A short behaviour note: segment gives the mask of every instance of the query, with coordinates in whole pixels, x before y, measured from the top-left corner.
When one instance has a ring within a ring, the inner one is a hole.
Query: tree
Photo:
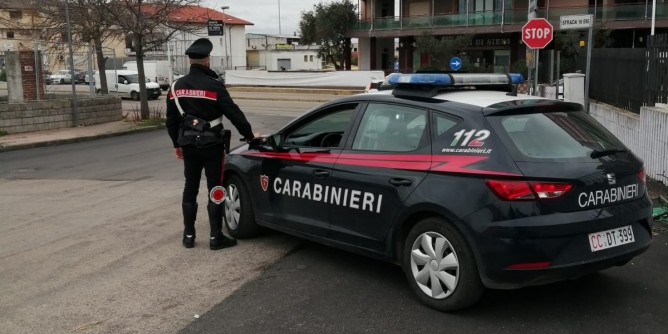
[[[582,49],[580,45],[581,40],[587,42],[587,31],[579,30],[567,30],[563,31],[559,31],[555,34],[554,43],[554,49],[560,51],[561,51],[560,70],[559,76],[563,73],[573,72],[578,68],[578,64],[577,64],[580,52],[586,53],[586,49]],[[604,48],[610,46],[614,40],[610,36],[612,30],[603,29],[601,24],[595,24],[593,28],[593,48]]]
[[[100,71],[100,80],[101,90],[104,94],[108,92],[104,51],[103,45],[106,41],[123,34],[114,23],[107,19],[106,11],[110,8],[107,0],[68,0],[69,18],[73,45],[80,47],[92,46],[96,55],[97,67]],[[51,42],[51,48],[58,47],[67,42],[63,37],[67,30],[67,19],[63,0],[42,0],[36,9],[44,19],[45,30],[43,28],[40,39]]]
[[[191,31],[201,29],[191,23],[197,17],[188,17],[187,19],[173,20],[175,13],[187,13],[187,7],[198,4],[200,0],[118,0],[107,4],[111,7],[106,12],[108,19],[112,20],[126,35],[132,37],[132,44],[135,48],[140,90],[140,98],[141,118],[147,120],[150,116],[146,88],[146,78],[143,64],[145,51],[160,48],[167,43],[174,34],[180,31]]]
[[[171,16],[193,5],[199,4],[200,0],[68,0],[72,44],[81,47],[90,45],[94,47],[100,72],[100,82],[103,92],[107,93],[103,42],[111,38],[123,38],[131,35],[136,52],[139,79],[141,106],[141,118],[146,119],[150,117],[146,89],[146,79],[143,66],[144,50],[160,49],[177,31],[194,31],[202,28],[193,25],[192,21],[198,18],[189,16],[185,19],[172,20]],[[35,9],[41,13],[44,20],[41,39],[46,40],[56,47],[62,47],[67,26],[67,21],[64,8],[65,0],[42,0],[36,3]]]
[[[345,59],[345,51],[350,40],[345,35],[350,24],[356,20],[356,6],[349,0],[344,0],[325,4],[323,3],[315,4],[312,11],[305,11],[301,13],[301,19],[299,26],[301,37],[301,42],[305,44],[319,44],[318,57],[334,65],[337,70],[344,67]]]
[[[416,39],[416,52],[429,54],[430,65],[420,70],[450,70],[450,59],[455,56],[459,56],[471,43],[473,35],[465,35],[449,36],[435,37],[429,32],[425,32]],[[466,57],[460,57],[463,63],[462,70],[470,70],[470,63]]]

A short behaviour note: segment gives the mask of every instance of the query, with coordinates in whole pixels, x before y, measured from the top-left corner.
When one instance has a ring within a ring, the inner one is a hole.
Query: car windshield
[[[130,74],[125,76],[129,82],[130,83],[139,83],[138,74]]]
[[[569,159],[591,161],[590,155],[592,151],[613,150],[625,150],[625,146],[608,131],[588,115],[582,112],[552,112],[548,113],[541,113],[521,114],[489,117],[490,121],[494,124],[498,131],[505,132],[516,149],[516,160],[520,161],[524,160]]]

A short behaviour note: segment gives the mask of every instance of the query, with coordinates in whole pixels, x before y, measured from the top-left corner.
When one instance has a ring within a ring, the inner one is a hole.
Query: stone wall
[[[71,99],[60,98],[38,101],[29,101],[21,103],[0,103],[0,131],[10,134],[70,127],[74,127]],[[121,99],[117,97],[98,97],[91,99],[77,99],[78,125],[88,125],[121,120],[122,114]]]

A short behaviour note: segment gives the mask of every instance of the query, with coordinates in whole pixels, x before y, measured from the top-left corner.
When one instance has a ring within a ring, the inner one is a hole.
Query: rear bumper
[[[473,243],[482,280],[485,286],[492,288],[514,288],[551,283],[558,281],[572,279],[618,265],[622,265],[648,249],[652,241],[652,232],[651,201],[646,197],[630,203],[626,203],[623,207],[615,207],[570,213],[558,213],[490,223],[481,230],[473,233]],[[630,225],[632,226],[635,242],[593,252],[589,243],[589,234],[608,230]],[[531,264],[542,264],[546,267],[531,269],[516,269],[510,266],[519,264],[532,268]]]

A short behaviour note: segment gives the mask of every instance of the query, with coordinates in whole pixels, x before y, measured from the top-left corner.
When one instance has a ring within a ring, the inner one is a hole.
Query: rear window
[[[488,117],[495,129],[511,144],[509,148],[517,161],[558,160],[591,161],[590,153],[595,150],[625,149],[624,145],[608,131],[591,117],[583,112],[551,112],[549,113],[539,113],[496,116]]]

